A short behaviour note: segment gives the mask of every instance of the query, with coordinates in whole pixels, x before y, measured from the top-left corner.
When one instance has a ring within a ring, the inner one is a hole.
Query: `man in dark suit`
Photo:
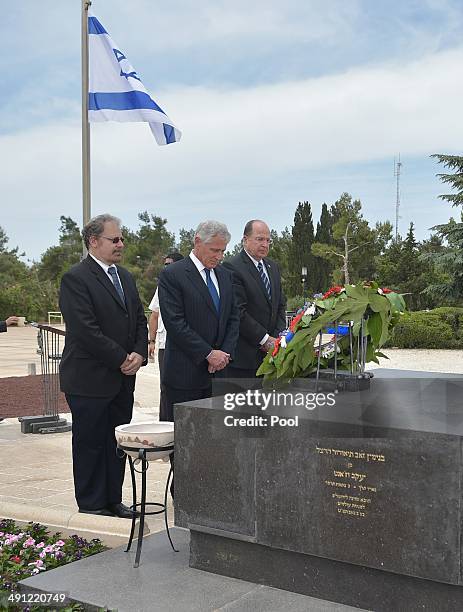
[[[269,228],[262,220],[251,220],[246,224],[242,241],[243,249],[239,254],[224,262],[224,266],[233,272],[233,280],[236,298],[240,312],[240,325],[239,338],[234,360],[222,374],[230,378],[253,378],[266,353],[274,344],[276,338],[285,327],[285,314],[286,300],[281,287],[280,271],[277,263],[267,258],[271,241]]]
[[[224,224],[214,221],[207,221],[200,224],[195,233],[193,249],[189,256],[164,268],[159,278],[159,300],[167,335],[164,359],[163,380],[168,400],[169,420],[174,420],[173,404],[211,396],[212,374],[223,369],[233,358],[238,337],[239,313],[234,297],[231,273],[219,265],[231,236]]]
[[[135,374],[147,359],[147,323],[135,283],[130,273],[118,265],[122,257],[124,245],[119,219],[109,215],[101,215],[91,220],[84,228],[82,233],[89,256],[63,275],[60,292],[60,307],[66,326],[66,338],[60,368],[60,383],[72,413],[73,427],[72,447],[75,493],[80,512],[125,518],[131,518],[132,512],[121,502],[126,459],[116,455],[115,426],[130,422],[132,415]]]

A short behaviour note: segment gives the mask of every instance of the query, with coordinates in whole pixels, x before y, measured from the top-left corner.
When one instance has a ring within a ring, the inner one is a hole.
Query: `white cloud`
[[[181,143],[162,151],[154,149],[148,133],[141,140],[141,133],[125,125],[123,149],[115,144],[120,135],[109,125],[98,126],[96,156],[117,164],[133,164],[139,177],[155,164],[162,169],[163,176],[179,182],[233,184],[238,177],[267,176],[318,166],[384,158],[400,150],[405,154],[426,155],[440,148],[453,149],[460,147],[463,130],[458,119],[463,91],[463,83],[456,76],[463,61],[463,49],[443,53],[403,66],[392,65],[374,68],[353,70],[337,76],[237,90],[216,90],[201,88],[190,88],[160,94],[162,105],[183,130],[184,137]]]
[[[198,44],[203,46],[212,42],[232,41],[236,42],[248,39],[251,44],[257,45],[270,36],[276,46],[281,40],[302,41],[321,40],[328,37],[338,38],[347,32],[351,33],[353,25],[361,13],[360,0],[350,0],[348,8],[343,0],[332,0],[328,3],[322,0],[288,0],[283,4],[274,0],[255,0],[251,4],[246,0],[204,0],[199,3],[188,0],[178,0],[158,6],[154,13],[151,0],[139,0],[135,3],[127,3],[123,0],[106,0],[94,9],[98,17],[104,22],[106,27],[121,31],[124,21],[136,24],[136,38],[146,48],[168,50],[174,48],[183,48]],[[119,34],[112,30],[112,35],[119,41]],[[140,19],[139,15],[145,15],[146,19]]]
[[[338,165],[391,158],[400,150],[402,156],[427,156],[434,152],[458,150],[462,143],[463,129],[459,120],[463,83],[457,76],[463,61],[463,48],[438,54],[404,65],[393,64],[353,70],[334,76],[235,90],[222,90],[207,88],[185,88],[159,93],[158,101],[184,132],[182,143],[157,148],[147,125],[99,124],[92,126],[93,192],[94,212],[112,211],[135,225],[135,212],[148,208],[166,216],[177,226],[193,226],[203,216],[221,216],[216,205],[236,203],[236,210],[226,212],[230,217],[247,215],[246,201],[256,197],[269,203],[276,192],[287,198],[299,193],[302,200],[309,187],[302,175],[317,168],[320,177]],[[51,124],[0,137],[0,151],[2,200],[11,204],[2,215],[2,223],[13,241],[30,252],[32,235],[36,241],[34,256],[55,240],[59,214],[67,214],[80,221],[80,128],[77,116],[74,123]],[[267,214],[281,227],[291,222],[291,214],[275,206]],[[287,189],[292,176],[297,182]],[[27,218],[35,220],[26,225]]]

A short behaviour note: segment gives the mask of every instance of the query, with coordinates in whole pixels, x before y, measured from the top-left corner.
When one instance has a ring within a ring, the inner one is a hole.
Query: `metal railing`
[[[48,325],[50,326],[52,322],[52,318],[58,320],[60,325],[63,325],[63,317],[61,312],[59,311],[48,311]]]
[[[286,311],[286,328],[289,328],[289,326],[292,320],[296,315],[296,311]]]
[[[38,347],[37,352],[40,356],[43,394],[44,400],[44,416],[52,416],[57,417],[59,410],[59,396],[60,392],[59,377],[59,363],[60,363],[65,334],[64,330],[58,329],[47,325],[37,324],[38,331],[37,336]]]

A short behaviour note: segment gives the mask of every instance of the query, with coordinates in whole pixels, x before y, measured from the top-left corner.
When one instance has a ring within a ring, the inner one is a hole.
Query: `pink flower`
[[[34,566],[34,568],[31,573],[34,574],[40,573],[38,572],[41,570],[46,570],[46,566],[44,566],[43,561],[40,559],[36,561],[28,564],[30,566]]]

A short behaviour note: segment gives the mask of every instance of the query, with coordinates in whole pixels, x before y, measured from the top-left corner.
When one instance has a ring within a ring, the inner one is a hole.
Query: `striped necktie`
[[[122,287],[117,274],[115,266],[110,266],[108,269],[108,273],[110,274],[112,281],[119,296],[121,300],[123,305],[125,306],[125,299]]]
[[[271,287],[269,279],[264,271],[262,261],[260,261],[257,266],[257,268],[261,277],[266,290],[268,295],[269,299],[271,299]]]
[[[211,277],[211,272],[208,268],[204,268],[206,276],[207,286],[215,307],[218,314],[220,311],[220,297],[214,284]]]

